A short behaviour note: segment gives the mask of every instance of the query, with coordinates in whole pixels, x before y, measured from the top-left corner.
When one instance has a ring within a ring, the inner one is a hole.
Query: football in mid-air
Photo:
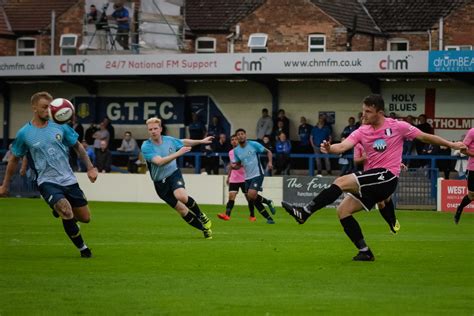
[[[72,118],[75,112],[74,106],[69,100],[62,98],[55,98],[49,105],[49,110],[50,118],[54,121],[59,124],[63,124],[69,122]]]

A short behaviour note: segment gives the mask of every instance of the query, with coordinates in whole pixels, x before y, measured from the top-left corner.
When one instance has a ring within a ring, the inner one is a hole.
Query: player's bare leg
[[[212,239],[212,232],[210,229],[206,229],[205,227],[197,215],[193,212],[182,202],[178,200],[175,209],[181,216],[186,223],[203,232],[205,238],[208,239]]]
[[[189,196],[184,188],[179,188],[173,191],[173,193],[177,200],[184,204],[202,223],[205,229],[210,229],[212,225],[212,223],[205,213],[200,210],[199,206],[195,200],[191,197]]]
[[[230,191],[232,192],[228,192],[228,200],[226,204],[226,209],[225,213],[221,213],[217,214],[218,218],[219,218],[226,221],[230,220],[232,210],[234,206],[237,193],[239,192],[235,191]]]
[[[66,233],[73,243],[79,250],[81,254],[81,257],[89,258],[93,255],[90,250],[84,242],[81,235],[80,230],[78,226],[74,217],[74,213],[68,199],[62,198],[54,204],[54,209],[59,215],[62,219],[63,226]]]
[[[374,261],[375,259],[373,254],[365,242],[359,223],[355,219],[352,215],[359,211],[363,209],[362,205],[359,201],[355,199],[350,196],[346,196],[339,206],[338,205],[337,213],[344,231],[349,238],[357,248],[359,251],[357,255],[352,259],[355,261]]]
[[[253,203],[261,215],[266,219],[268,224],[273,224],[275,223],[273,219],[270,215],[266,210],[261,201],[261,197],[262,196],[258,195],[258,191],[253,189],[249,189],[247,195],[248,199],[253,202]]]
[[[464,197],[459,206],[458,206],[455,214],[454,217],[455,224],[458,224],[460,220],[464,207],[470,204],[474,199],[474,192],[470,191],[467,192],[469,193],[465,196]]]

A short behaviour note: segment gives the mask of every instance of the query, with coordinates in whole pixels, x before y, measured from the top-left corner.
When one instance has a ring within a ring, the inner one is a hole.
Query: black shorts
[[[377,202],[383,201],[390,197],[396,190],[398,182],[398,177],[396,176],[387,169],[381,168],[377,168],[364,171],[360,171],[353,173],[359,185],[359,194],[353,194],[349,193],[350,196],[359,200],[367,211],[371,210]]]
[[[44,200],[48,203],[50,207],[54,210],[54,206],[59,200],[63,198],[67,199],[73,208],[80,207],[87,205],[88,203],[83,192],[77,183],[67,186],[62,186],[57,184],[45,182],[40,185],[39,188],[40,193]]]
[[[468,170],[467,181],[468,191],[473,192],[474,192],[474,170]]]
[[[185,184],[180,170],[178,169],[167,177],[159,181],[154,182],[155,189],[159,197],[163,200],[169,205],[174,208],[176,207],[178,201],[174,195],[174,191],[179,188],[185,188]]]
[[[231,192],[238,192],[240,187],[240,189],[244,194],[248,192],[246,190],[246,186],[245,182],[240,182],[238,183],[229,183],[229,187],[228,191]]]
[[[245,189],[246,187],[246,192],[251,189],[252,190],[259,191],[259,192],[263,191],[263,184],[264,176],[262,175],[249,179],[246,179],[245,185],[246,184]]]

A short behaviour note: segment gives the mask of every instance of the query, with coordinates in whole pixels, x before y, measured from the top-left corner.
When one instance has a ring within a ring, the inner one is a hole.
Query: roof
[[[73,5],[77,3],[77,0],[48,0],[44,1],[36,0],[5,0],[4,10],[7,16],[13,32],[30,31],[37,31],[49,27],[51,20],[51,11],[55,10],[57,18]]]
[[[438,23],[440,17],[447,17],[452,11],[461,7],[472,0],[422,0],[367,0],[365,5],[376,22],[385,32],[410,31],[425,31],[432,28]]]
[[[354,25],[356,26],[355,29],[359,32],[374,34],[380,34],[381,32],[380,28],[379,28],[365,9],[363,5],[356,0],[311,0],[311,2],[327,14],[336,20],[350,30],[354,30]]]
[[[214,31],[227,31],[241,20],[250,14],[266,1],[264,0],[187,0],[186,3],[185,12],[186,24],[193,32]]]
[[[0,6],[0,35],[13,35],[13,33],[10,26],[8,18],[4,10],[3,6]]]

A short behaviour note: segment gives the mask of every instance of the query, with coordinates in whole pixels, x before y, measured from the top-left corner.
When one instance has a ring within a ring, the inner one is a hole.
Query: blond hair
[[[146,125],[148,125],[152,123],[158,123],[161,127],[161,119],[160,119],[156,117],[152,117],[154,118],[150,118],[146,121]]]
[[[33,95],[31,98],[31,104],[34,105],[41,99],[53,100],[53,97],[48,92],[42,91],[34,94]]]

